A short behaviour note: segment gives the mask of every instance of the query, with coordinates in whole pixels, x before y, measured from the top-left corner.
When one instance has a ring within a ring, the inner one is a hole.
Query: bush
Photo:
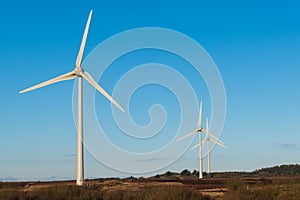
[[[199,171],[195,170],[193,170],[192,175],[197,176],[198,178],[199,174]]]
[[[180,174],[182,176],[187,176],[191,175],[191,173],[188,169],[184,169]]]
[[[172,172],[168,171],[164,174],[166,177],[172,176],[174,174]]]

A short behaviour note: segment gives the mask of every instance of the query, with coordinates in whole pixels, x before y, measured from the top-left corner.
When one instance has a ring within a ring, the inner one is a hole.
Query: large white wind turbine
[[[199,133],[199,143],[193,147],[191,148],[193,149],[199,146],[199,178],[203,178],[203,166],[202,162],[203,160],[202,151],[202,143],[203,145],[202,137],[202,133],[203,131],[207,132],[208,135],[212,137],[210,138],[214,138],[214,140],[224,145],[224,143],[214,136],[209,132],[202,128],[202,100],[200,103],[200,107],[199,116],[198,125],[197,129],[189,133],[178,139],[177,138],[177,142],[186,138],[197,133]]]
[[[18,93],[24,93],[36,89],[58,82],[68,80],[74,79],[78,76],[78,118],[77,153],[77,163],[76,184],[79,186],[83,185],[84,180],[83,157],[83,97],[82,78],[83,78],[94,87],[101,93],[117,107],[124,112],[124,109],[96,82],[88,72],[84,71],[81,65],[85,46],[92,14],[92,10],[91,10],[88,18],[81,44],[78,55],[76,60],[76,64],[74,70],[65,74],[59,76],[44,82],[31,87],[21,91]]]

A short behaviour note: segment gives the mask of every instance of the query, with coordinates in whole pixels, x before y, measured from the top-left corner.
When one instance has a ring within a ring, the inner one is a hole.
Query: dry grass
[[[24,183],[0,183],[0,200],[45,200],[49,199],[66,200],[82,200],[86,199],[93,200],[144,200],[158,200],[162,199],[171,200],[191,200],[195,199],[232,200],[238,199],[245,200],[281,200],[285,199],[292,200],[298,200],[300,196],[300,177],[279,177],[274,178],[243,178],[237,179],[229,178],[209,178],[200,180],[196,178],[192,179],[169,180],[165,179],[158,180],[156,179],[128,179],[94,180],[88,181],[86,186],[82,187],[76,187],[74,182],[70,181],[62,182],[46,182]]]
[[[23,187],[14,188],[10,187],[11,188],[0,189],[0,199],[17,200],[46,200],[50,199],[61,200],[111,200],[157,200],[161,199],[172,200],[193,200],[204,199],[208,200],[211,199],[207,196],[202,195],[198,192],[190,188],[184,187],[181,183],[165,182],[161,183],[155,182],[144,182],[114,180],[89,183],[88,186],[81,187],[77,187],[74,183],[56,184],[51,183],[47,184],[39,184],[39,183],[23,185]]]
[[[230,189],[226,194],[223,199],[226,200],[233,200],[237,199],[244,200],[258,200],[256,199],[263,200],[300,200],[300,178],[290,178],[285,177],[281,178],[257,179],[257,183],[250,182],[246,180],[241,179],[228,181],[226,185]]]

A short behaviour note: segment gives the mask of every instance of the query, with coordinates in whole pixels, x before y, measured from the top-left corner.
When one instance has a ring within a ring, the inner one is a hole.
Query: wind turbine
[[[197,133],[199,133],[199,178],[203,178],[202,169],[203,168],[202,161],[202,135],[203,129],[201,125],[202,117],[202,100],[200,103],[200,107],[199,116],[198,125],[197,129],[193,131],[178,139],[177,138],[177,142],[182,140],[188,137]]]
[[[84,32],[81,44],[78,55],[76,61],[74,70],[39,84],[33,86],[23,90],[18,93],[24,93],[36,89],[58,82],[63,81],[74,79],[78,76],[78,120],[77,151],[77,166],[76,181],[76,185],[81,186],[83,185],[84,180],[83,157],[83,96],[82,79],[84,79],[94,87],[101,93],[110,101],[122,111],[124,112],[124,109],[93,79],[91,75],[82,68],[81,64],[87,37],[90,23],[92,15],[92,9],[90,12]]]
[[[200,179],[203,178],[203,167],[202,160],[203,162],[202,149],[202,143],[203,145],[202,137],[202,133],[203,131],[208,132],[206,133],[212,137],[210,138],[214,138],[214,140],[220,142],[218,143],[224,144],[224,143],[214,136],[209,132],[202,128],[202,100],[200,103],[200,107],[199,116],[198,125],[197,129],[189,133],[178,139],[177,138],[177,142],[182,140],[188,137],[197,133],[199,133],[199,143],[190,149],[194,149],[199,146],[199,177]]]

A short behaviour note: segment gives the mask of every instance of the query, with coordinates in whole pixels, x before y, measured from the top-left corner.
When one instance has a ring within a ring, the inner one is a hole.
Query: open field
[[[56,199],[60,200],[69,199],[84,199],[107,200],[112,199],[116,200],[121,199],[147,199],[151,200],[158,199],[208,199],[223,200],[232,199],[243,199],[247,200],[254,199],[278,200],[285,199],[300,199],[300,176],[296,177],[268,177],[218,178],[205,178],[201,180],[194,176],[190,177],[170,176],[171,177],[149,178],[106,179],[98,179],[86,181],[86,185],[82,187],[76,187],[74,181],[42,182],[14,182],[0,183],[0,199],[24,200],[51,199]]]

